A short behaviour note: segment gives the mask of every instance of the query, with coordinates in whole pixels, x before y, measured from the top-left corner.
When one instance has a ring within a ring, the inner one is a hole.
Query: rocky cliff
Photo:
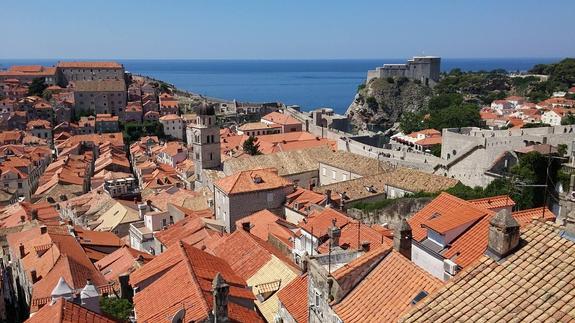
[[[382,79],[375,79],[371,81],[365,86],[360,89],[346,112],[351,118],[353,124],[357,129],[384,130],[392,128],[399,120],[403,112],[414,112],[426,108],[432,93],[430,88],[405,78],[386,78]]]

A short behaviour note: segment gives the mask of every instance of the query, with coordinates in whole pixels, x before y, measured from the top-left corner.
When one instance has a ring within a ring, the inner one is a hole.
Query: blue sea
[[[153,60],[119,60],[129,72],[150,76],[173,84],[179,88],[211,97],[248,102],[268,102],[279,101],[289,105],[296,104],[307,110],[319,107],[331,107],[343,114],[355,95],[357,86],[365,80],[367,71],[387,63],[403,63],[406,59],[325,60]],[[509,71],[526,71],[535,64],[557,62],[558,58],[461,59],[454,58],[442,58],[442,71],[448,71],[456,67],[466,71],[502,69]],[[0,59],[0,68],[6,68],[11,65],[24,64],[54,65],[59,59]]]

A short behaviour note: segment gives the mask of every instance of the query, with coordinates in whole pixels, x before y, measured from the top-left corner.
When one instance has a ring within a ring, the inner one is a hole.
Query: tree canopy
[[[44,92],[44,91],[47,87],[44,78],[35,78],[31,83],[28,89],[28,95],[33,96],[42,96]]]
[[[245,140],[243,144],[243,148],[244,152],[250,155],[259,155],[262,153],[259,149],[260,144],[257,142],[257,138],[253,136],[250,136],[249,138]]]

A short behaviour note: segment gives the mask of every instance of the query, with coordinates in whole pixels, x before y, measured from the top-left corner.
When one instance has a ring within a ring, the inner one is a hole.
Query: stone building
[[[293,184],[288,180],[278,176],[276,169],[260,169],[256,170],[242,171],[214,182],[215,211],[216,219],[224,221],[228,232],[234,231],[236,221],[255,212],[265,209],[270,209],[270,210],[282,208],[288,194],[292,193],[294,189]]]
[[[56,66],[58,73],[59,80],[62,85],[66,85],[71,82],[84,81],[115,80],[120,80],[124,81],[124,76],[125,70],[123,65],[116,62],[59,62]]]
[[[396,77],[406,77],[413,80],[419,80],[423,85],[434,86],[439,81],[441,58],[434,56],[416,56],[409,60],[403,64],[384,64],[384,66],[368,71],[367,78],[367,82],[377,78]]]
[[[85,81],[74,81],[74,96],[75,108],[76,110],[95,114],[111,114],[119,116],[123,116],[124,108],[126,106],[127,98],[126,85],[124,80],[109,79],[111,80]]]
[[[110,114],[98,114],[97,116],[96,114],[95,125],[96,131],[99,133],[114,133],[119,132],[119,117],[117,116],[113,116]]]

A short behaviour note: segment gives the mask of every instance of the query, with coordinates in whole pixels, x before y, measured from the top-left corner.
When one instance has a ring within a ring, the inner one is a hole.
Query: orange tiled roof
[[[339,241],[339,245],[344,249],[358,249],[362,246],[358,244],[358,237],[360,244],[366,242],[370,242],[370,248],[375,248],[381,245],[391,247],[393,243],[393,241],[382,233],[356,221],[354,221],[344,226],[341,230],[341,235]],[[318,246],[318,251],[321,253],[328,253],[329,249],[329,240]],[[358,223],[359,225],[359,237],[358,234]]]
[[[514,201],[507,195],[500,195],[496,196],[478,199],[469,200],[467,201],[476,205],[488,209],[493,210],[499,208],[508,207],[512,207],[516,205],[515,201]]]
[[[377,265],[359,285],[338,304],[333,308],[338,316],[345,322],[395,322],[405,310],[411,307],[412,300],[422,291],[432,293],[440,287],[442,283],[395,251],[392,251]]]
[[[119,276],[126,273],[130,273],[152,260],[154,256],[129,247],[130,246],[124,246],[107,255],[95,263],[96,268],[103,274],[106,280],[110,282],[117,281]]]
[[[214,250],[215,255],[224,259],[237,274],[244,279],[249,280],[259,270],[271,260],[273,256],[281,260],[295,272],[298,272],[291,260],[282,254],[270,244],[263,240],[239,228],[226,238],[221,240]]]
[[[333,225],[332,220],[336,219],[336,225],[340,228],[344,227],[353,220],[344,214],[330,208],[326,208],[321,211],[316,211],[311,213],[306,220],[299,223],[300,227],[309,233],[314,235],[316,237],[321,237],[327,234],[327,229]]]
[[[547,321],[560,322],[573,322],[575,318],[573,303],[575,279],[575,260],[575,242],[562,235],[563,228],[552,223],[535,221],[521,234],[521,247],[505,259],[498,262],[484,255],[469,268],[465,269],[443,287],[428,296],[402,316],[402,322],[444,322],[448,321],[467,322],[506,322],[510,321],[527,322]]]
[[[442,255],[447,259],[451,259],[461,267],[465,267],[471,264],[484,254],[488,244],[488,238],[489,222],[494,214],[482,219],[465,232],[453,242],[449,248]],[[543,217],[543,208],[535,208],[511,213],[522,228],[532,222],[534,218]],[[545,220],[550,221],[555,219],[552,212],[546,209]]]
[[[57,63],[57,67],[62,68],[103,68],[101,69],[110,68],[123,68],[123,65],[116,62],[110,61],[62,61]]]
[[[140,290],[134,297],[134,308],[139,320],[146,322],[153,322],[170,317],[183,308],[185,309],[185,322],[206,320],[212,309],[212,281],[217,273],[221,274],[225,281],[230,285],[228,309],[230,320],[240,322],[261,322],[259,315],[251,308],[245,305],[252,303],[255,298],[253,294],[247,287],[246,281],[239,277],[225,261],[219,258],[184,243],[179,243],[158,256],[143,267],[135,271],[130,277],[130,284],[140,286]]]
[[[539,207],[540,208],[535,208],[518,211],[512,213],[512,215],[518,223],[522,226],[524,226],[531,222],[535,219],[542,219],[546,221],[555,221],[555,216],[552,211],[547,208]]]
[[[301,122],[287,114],[283,114],[278,112],[272,112],[261,118],[264,120],[272,122],[281,125],[288,125],[301,124]]]
[[[298,323],[308,322],[308,312],[309,308],[307,298],[303,295],[308,295],[308,287],[307,274],[303,274],[291,282],[278,292],[278,297],[281,303],[294,319]]]
[[[236,194],[276,189],[293,185],[290,181],[277,175],[277,170],[272,168],[267,168],[265,169],[260,169],[244,171],[241,171],[221,179],[214,183],[216,187],[217,187],[227,194]],[[258,177],[261,181],[257,181]]]
[[[38,302],[33,301],[49,298],[52,290],[62,276],[73,289],[83,288],[88,278],[97,286],[106,285],[106,281],[102,274],[96,269],[75,237],[70,234],[66,226],[48,226],[46,233],[42,234],[40,226],[25,231],[9,234],[7,239],[13,254],[20,259],[24,270],[31,281],[30,271],[35,269],[40,280],[35,283],[32,288],[33,311],[37,309]],[[24,246],[25,255],[21,257],[19,249],[20,244]],[[38,250],[37,246],[44,246]]]
[[[270,233],[283,240],[287,240],[293,236],[290,230],[286,226],[282,225],[285,221],[266,209],[264,209],[241,219],[236,221],[236,228],[242,228],[242,223],[250,222],[250,233],[255,236],[267,242]]]
[[[60,298],[54,303],[48,303],[26,321],[26,323],[44,323],[48,322],[55,323],[113,323],[117,321],[108,318],[104,315],[93,312],[82,306],[73,302],[64,299],[64,298]]]
[[[412,217],[408,221],[412,229],[412,235],[415,240],[420,241],[427,237],[427,232],[426,228],[430,228],[440,233],[444,233],[451,230],[468,223],[477,221],[486,216],[494,214],[492,211],[488,210],[469,202],[458,198],[447,193],[443,192]]]

